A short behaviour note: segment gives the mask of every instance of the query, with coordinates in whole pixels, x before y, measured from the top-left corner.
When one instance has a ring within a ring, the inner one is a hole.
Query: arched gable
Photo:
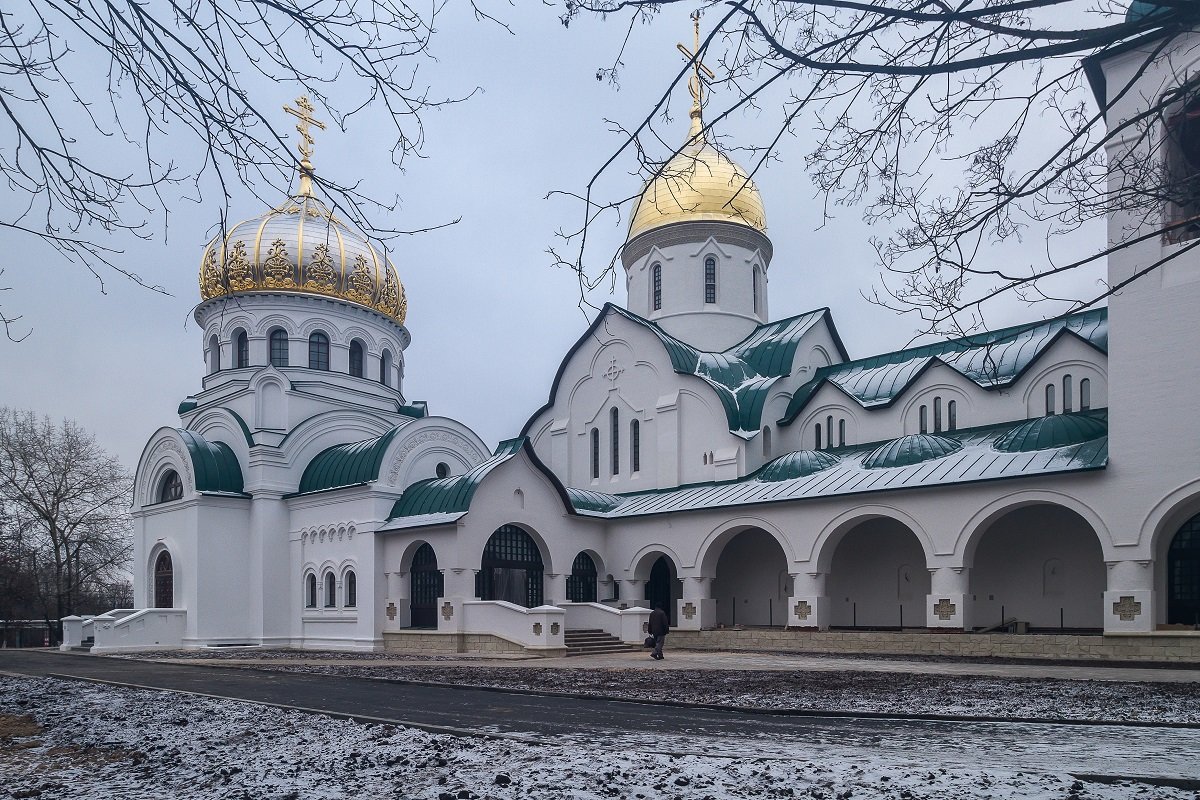
[[[404,488],[419,480],[435,477],[435,473],[424,468],[431,459],[445,460],[452,470],[452,475],[461,475],[485,461],[489,455],[486,445],[469,427],[453,419],[435,416],[422,418],[406,425],[389,445],[383,457],[378,480],[391,487]]]
[[[833,555],[843,537],[851,530],[860,524],[874,519],[883,518],[891,519],[903,525],[914,534],[919,541],[927,563],[932,563],[936,553],[936,548],[931,537],[913,517],[897,508],[884,505],[863,505],[846,511],[829,521],[815,540],[805,560],[817,567],[814,571],[828,573],[831,567]]]

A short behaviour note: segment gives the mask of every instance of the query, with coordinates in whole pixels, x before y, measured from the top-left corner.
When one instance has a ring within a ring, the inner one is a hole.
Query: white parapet
[[[565,625],[570,630],[601,630],[627,643],[640,645],[646,635],[650,610],[645,608],[638,607],[619,609],[599,603],[578,603],[569,602],[560,604],[565,613]]]
[[[186,624],[186,610],[177,608],[150,608],[140,610],[120,609],[91,619],[94,641],[91,652],[97,654],[156,648],[181,648]]]
[[[546,605],[530,608],[502,601],[463,600],[459,598],[439,598],[439,632],[491,634],[520,645],[528,650],[565,650],[565,614],[562,608]]]

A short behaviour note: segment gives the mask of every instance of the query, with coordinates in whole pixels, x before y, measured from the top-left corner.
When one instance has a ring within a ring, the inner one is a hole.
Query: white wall
[[[827,593],[830,599],[833,626],[896,627],[902,623],[907,627],[924,627],[926,595],[930,592],[930,579],[923,550],[914,534],[896,521],[879,519],[865,522],[848,532],[837,546],[827,581]]]
[[[762,530],[752,529],[739,534],[727,543],[717,562],[712,596],[716,599],[717,624],[763,625],[784,624],[787,615],[786,602],[790,595],[788,569],[783,551],[771,535]]]

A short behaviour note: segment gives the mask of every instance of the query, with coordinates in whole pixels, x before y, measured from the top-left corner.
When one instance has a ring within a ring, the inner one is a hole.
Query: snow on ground
[[[4,677],[0,681],[0,792],[15,798],[63,798],[301,800],[336,798],[647,798],[789,798],[931,800],[1049,798],[1102,800],[1195,798],[1194,792],[1171,788],[1081,781],[1068,775],[890,763],[859,753],[854,759],[823,753],[819,760],[672,756],[587,742],[557,743],[454,737],[387,725],[366,724],[234,701],[48,679]]]
[[[310,664],[294,660],[263,662],[258,668],[313,673],[610,696],[632,699],[665,700],[744,707],[828,711],[878,712],[1000,718],[1200,723],[1200,683],[1138,683],[1109,681],[953,676],[919,673],[848,671],[763,671],[614,668],[591,669],[507,666],[457,666],[452,664],[385,666],[346,664]]]

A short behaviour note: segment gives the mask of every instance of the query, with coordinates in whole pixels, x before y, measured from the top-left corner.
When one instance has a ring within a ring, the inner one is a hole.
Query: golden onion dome
[[[325,296],[371,308],[403,325],[408,307],[405,293],[392,262],[362,234],[350,229],[316,198],[303,190],[308,186],[302,182],[302,193],[266,214],[234,225],[223,239],[219,236],[206,246],[199,275],[202,300],[256,292],[282,292]]]
[[[673,223],[699,221],[731,222],[752,228],[762,233],[766,232],[765,209],[758,189],[742,168],[710,144],[704,135],[699,106],[695,105],[691,113],[692,123],[688,144],[664,166],[661,172],[646,185],[635,206],[627,238],[627,242],[644,233]]]

